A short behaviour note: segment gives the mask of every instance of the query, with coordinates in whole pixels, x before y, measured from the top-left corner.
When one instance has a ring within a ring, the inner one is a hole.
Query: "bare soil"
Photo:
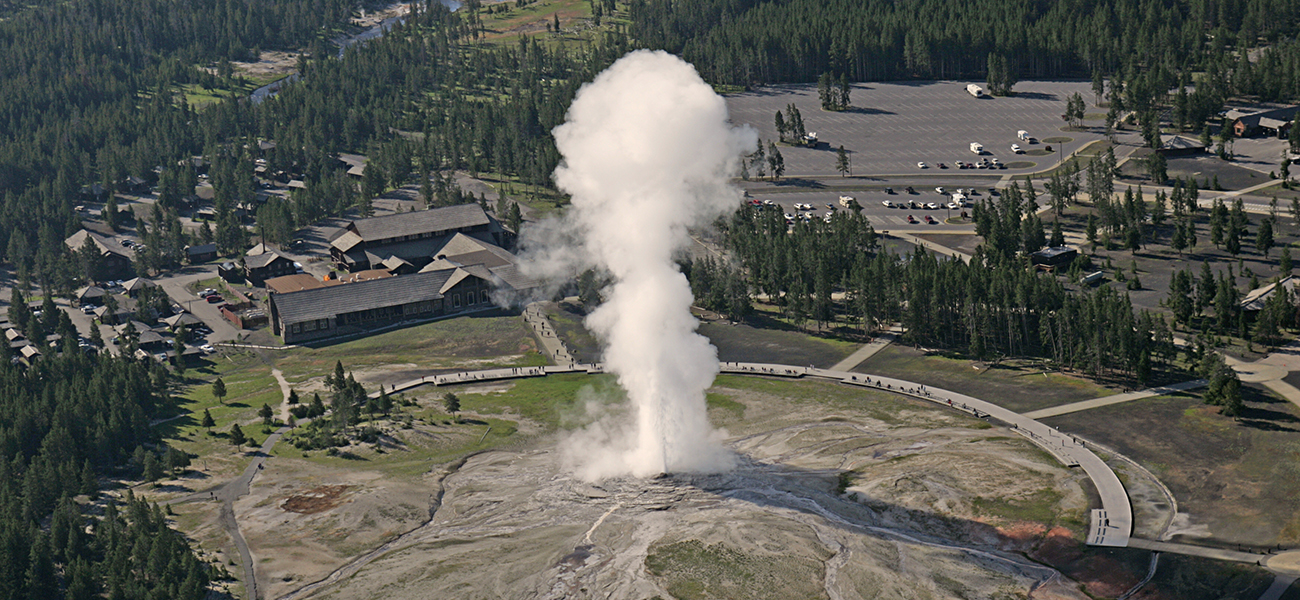
[[[344,495],[353,486],[343,485],[325,485],[293,495],[285,499],[280,508],[285,511],[308,515],[323,512],[337,507],[342,504]]]

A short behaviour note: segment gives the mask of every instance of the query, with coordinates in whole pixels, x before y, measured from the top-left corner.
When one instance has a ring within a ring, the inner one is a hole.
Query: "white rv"
[[[983,96],[984,92],[981,87],[975,84],[969,84],[966,88],[968,92],[973,96],[978,98]]]
[[[971,152],[978,155],[982,154],[983,150],[982,144],[975,142],[971,142],[969,147]]]

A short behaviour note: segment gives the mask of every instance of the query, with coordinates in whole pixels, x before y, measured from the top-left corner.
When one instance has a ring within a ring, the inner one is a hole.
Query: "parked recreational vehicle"
[[[975,142],[971,142],[969,147],[971,152],[977,154],[977,155],[982,154],[983,150],[982,144]]]
[[[984,93],[981,87],[975,84],[969,84],[966,88],[971,95],[975,97],[983,97]]]

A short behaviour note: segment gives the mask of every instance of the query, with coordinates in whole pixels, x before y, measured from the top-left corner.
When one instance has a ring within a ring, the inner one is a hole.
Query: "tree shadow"
[[[895,112],[869,107],[863,107],[851,106],[840,112],[862,115],[895,115]]]
[[[1054,101],[1059,100],[1059,96],[1055,94],[1040,92],[1015,92],[1012,97],[1017,98],[1021,98],[1035,100],[1041,100]]]
[[[826,186],[822,182],[810,179],[794,178],[787,178],[774,181],[770,183],[777,187],[794,187],[812,189],[824,189]]]

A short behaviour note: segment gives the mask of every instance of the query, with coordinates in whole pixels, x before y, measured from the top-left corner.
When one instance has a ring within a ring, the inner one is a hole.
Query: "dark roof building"
[[[64,244],[74,252],[80,252],[88,237],[97,249],[98,247],[102,261],[100,276],[104,279],[113,279],[128,276],[131,272],[131,263],[134,257],[134,253],[120,244],[114,239],[86,230],[80,230],[66,239]]]
[[[186,247],[187,258],[191,264],[197,264],[207,262],[216,259],[218,254],[216,244],[203,244],[205,245],[191,246]]]
[[[465,204],[422,211],[396,214],[352,221],[331,240],[331,255],[339,268],[349,271],[382,268],[385,261],[393,257],[406,261],[417,269],[422,268],[432,260],[434,251],[442,247],[449,238],[459,233],[501,247],[509,247],[513,242],[512,236],[477,204]]]
[[[291,344],[364,331],[404,321],[420,320],[492,307],[491,294],[496,290],[524,291],[481,265],[468,267],[454,267],[395,277],[381,278],[272,295],[269,300],[271,324],[274,332],[287,344]],[[516,284],[529,281],[518,277],[511,277]]]
[[[268,248],[263,247],[261,253],[244,256],[244,273],[247,280],[253,285],[261,286],[267,279],[294,274],[297,269],[293,261]]]
[[[1065,246],[1045,248],[1033,253],[1031,257],[1032,264],[1036,265],[1053,267],[1067,265],[1073,261],[1078,255],[1077,249]]]
[[[1239,137],[1245,137],[1254,135],[1258,133],[1280,137],[1287,137],[1292,121],[1300,107],[1294,106],[1262,105],[1234,109],[1227,112],[1224,121],[1232,123],[1235,134]]]

